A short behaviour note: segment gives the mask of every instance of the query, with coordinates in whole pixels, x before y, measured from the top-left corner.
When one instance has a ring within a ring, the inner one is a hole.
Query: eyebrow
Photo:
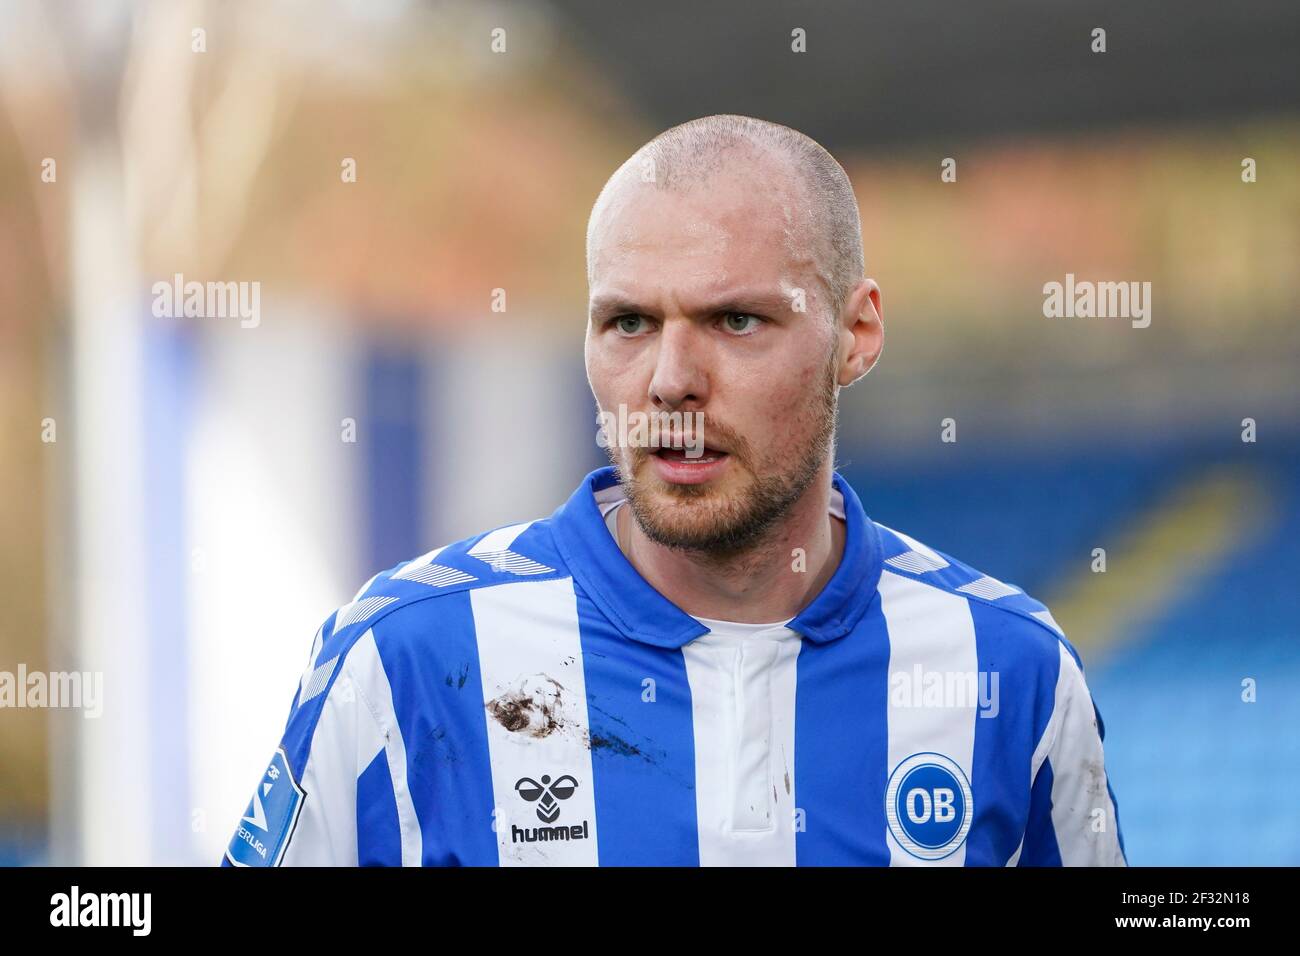
[[[784,295],[764,290],[737,290],[729,292],[701,309],[695,310],[697,314],[712,315],[728,312],[782,312],[790,309],[790,299]],[[633,298],[617,293],[596,296],[590,303],[590,315],[652,314],[657,310],[638,304]]]

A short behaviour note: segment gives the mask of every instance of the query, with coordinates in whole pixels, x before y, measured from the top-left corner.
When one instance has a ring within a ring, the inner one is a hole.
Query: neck
[[[747,623],[765,623],[790,619],[810,603],[834,574],[844,551],[845,524],[829,514],[831,491],[831,466],[829,459],[802,497],[762,539],[744,551],[722,556],[710,553],[680,550],[661,545],[646,537],[626,506],[618,511],[619,542],[632,566],[659,592],[692,616]]]

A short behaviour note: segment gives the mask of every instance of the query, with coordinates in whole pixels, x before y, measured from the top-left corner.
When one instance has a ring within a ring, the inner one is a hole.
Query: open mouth
[[[653,454],[662,460],[675,464],[709,464],[727,457],[728,453],[705,445],[702,454],[692,455],[695,449],[673,448],[659,448],[654,450]]]

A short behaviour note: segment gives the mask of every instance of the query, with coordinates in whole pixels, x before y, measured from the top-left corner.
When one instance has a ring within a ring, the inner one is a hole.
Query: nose
[[[655,369],[649,387],[649,398],[656,407],[665,407],[669,410],[696,408],[707,402],[708,393],[707,368],[701,342],[693,322],[669,320],[665,322],[659,335]]]

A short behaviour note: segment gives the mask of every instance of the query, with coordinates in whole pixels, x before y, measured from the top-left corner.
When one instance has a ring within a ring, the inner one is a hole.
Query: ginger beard
[[[725,557],[745,552],[760,544],[805,492],[829,455],[836,429],[838,350],[833,349],[806,412],[808,427],[799,430],[800,442],[777,455],[761,454],[741,434],[705,412],[703,434],[708,445],[725,448],[732,461],[721,483],[681,484],[665,482],[648,466],[654,447],[618,446],[611,440],[606,449],[639,527],[650,540],[670,548]]]

